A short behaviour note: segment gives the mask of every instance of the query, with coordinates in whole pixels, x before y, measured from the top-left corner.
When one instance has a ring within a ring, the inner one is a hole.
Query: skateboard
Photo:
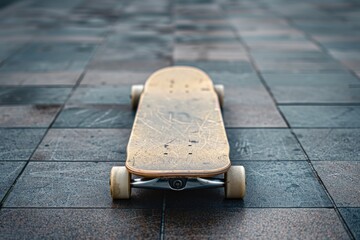
[[[144,85],[133,85],[131,91],[131,103],[136,115],[127,147],[127,154],[125,166],[116,166],[112,168],[110,175],[110,191],[113,199],[130,199],[132,188],[168,189],[177,191],[191,189],[225,187],[225,198],[243,198],[245,194],[245,170],[243,166],[231,166],[229,155],[230,150],[221,111],[224,97],[224,87],[220,85],[214,85],[209,76],[201,70],[193,67],[181,66],[162,68],[151,75]]]

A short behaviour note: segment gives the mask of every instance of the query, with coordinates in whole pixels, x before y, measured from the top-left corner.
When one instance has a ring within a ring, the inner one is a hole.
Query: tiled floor
[[[88,0],[18,0],[0,10],[0,239],[69,239],[73,238],[126,239],[360,239],[360,2],[356,0],[163,0],[104,1]],[[231,148],[231,158],[234,164],[244,165],[247,172],[247,194],[244,200],[224,200],[222,189],[174,192],[134,189],[130,201],[112,201],[109,191],[109,172],[112,166],[124,164],[127,143],[135,113],[131,109],[128,96],[131,84],[142,84],[149,74],[163,66],[188,65],[200,67],[208,73],[214,81],[225,85],[224,119]]]

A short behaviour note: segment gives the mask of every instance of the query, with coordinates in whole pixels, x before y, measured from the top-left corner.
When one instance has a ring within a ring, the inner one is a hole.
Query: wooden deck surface
[[[129,142],[127,148],[127,155],[126,166],[132,174],[150,177],[182,177],[196,176],[203,177],[224,173],[230,167],[229,146],[223,122],[217,95],[211,80],[203,71],[190,67],[169,67],[156,72],[147,80],[141,97]]]

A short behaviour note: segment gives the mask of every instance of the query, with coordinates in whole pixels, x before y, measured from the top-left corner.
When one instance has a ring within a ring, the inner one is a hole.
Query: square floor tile
[[[305,160],[306,157],[302,150],[300,145],[288,129],[227,129],[227,133],[230,146],[230,157],[232,161],[239,160]]]
[[[257,74],[253,73],[239,73],[219,72],[210,72],[208,74],[212,80],[214,84],[223,84],[225,89],[225,100],[227,97],[227,91],[236,88],[236,90],[240,89],[244,87],[251,87],[255,88],[256,87],[260,88],[264,86],[263,85]],[[239,94],[237,97],[241,97]]]
[[[47,129],[0,129],[0,160],[28,160],[41,140]]]
[[[257,42],[272,41],[270,42],[279,41],[279,42],[292,40],[295,41],[303,41],[307,39],[305,38],[303,34],[296,32],[285,32],[287,31],[281,32],[268,33],[265,31],[261,31],[263,32],[257,32],[249,33],[242,35],[242,39],[246,42],[251,42],[255,43]]]
[[[360,161],[360,129],[295,129],[294,131],[305,151],[311,160],[320,160],[351,161]]]
[[[51,124],[60,108],[60,106],[56,105],[34,105],[12,106],[0,106],[0,127],[42,127],[46,128]]]
[[[0,162],[0,202],[5,195],[14,182],[17,177],[20,173],[25,164],[25,162]]]
[[[62,104],[65,102],[71,91],[71,88],[65,88],[43,87],[0,87],[0,104]]]
[[[360,128],[360,106],[279,106],[281,111],[287,120],[291,127],[295,128],[298,127],[314,128],[319,127],[324,127],[329,128],[333,127],[342,128]]]
[[[239,43],[220,43],[222,42],[214,43],[206,43],[202,42],[202,44],[180,44],[176,43],[174,49],[173,57],[175,61],[236,61],[249,61],[249,57],[247,55],[243,46]]]
[[[351,232],[355,238],[355,239],[359,239],[360,237],[360,208],[339,208],[339,210],[344,219]]]
[[[276,108],[275,105],[270,104],[266,106],[266,105],[260,106],[262,105],[248,105],[244,104],[244,105],[239,104],[233,105],[225,103],[223,110],[223,116],[225,127],[229,127],[233,128],[240,127],[244,128],[253,127],[269,127],[286,128],[287,126],[285,122]]]
[[[324,62],[333,60],[329,55],[320,51],[267,51],[259,52],[253,51],[251,54],[257,63],[258,62],[262,61],[267,62],[271,62],[271,60],[276,61],[284,62],[291,61],[289,62],[301,60],[308,62],[313,62],[317,63],[320,62]]]
[[[69,85],[74,86],[80,76],[81,72],[77,71],[70,72],[64,71],[62,72],[27,72],[29,73],[22,72],[0,73],[0,85],[4,85],[11,86],[15,85],[19,86],[40,85],[47,85],[45,86],[54,85],[61,85],[59,86]]]
[[[99,88],[91,87],[81,87],[77,88],[69,100],[69,103],[74,104],[126,104],[130,105],[130,86],[125,87],[103,87]]]
[[[117,71],[119,72],[113,71],[114,72],[108,71],[87,71],[82,81],[81,82],[81,86],[88,86],[98,85],[96,86],[102,85],[109,86],[107,85],[114,86],[123,86],[127,85],[129,86],[135,84],[143,84],[147,79],[150,75],[152,73],[140,72],[135,72]]]
[[[192,210],[172,209],[166,211],[165,220],[165,233],[164,235],[166,239],[176,239],[180,236],[185,236],[194,239],[220,239],[224,238],[229,239],[350,239],[333,209],[233,209],[221,210],[217,209],[197,210]]]
[[[234,86],[226,88],[225,91],[223,111],[224,121],[226,127],[288,127],[276,107],[271,97],[262,84],[249,83],[247,84]]]
[[[310,103],[314,104],[319,103],[360,103],[360,85],[339,86],[335,87],[329,86],[323,86],[319,87],[311,86],[303,85],[305,86],[281,87],[283,86],[275,87],[270,87],[271,91],[275,98],[277,103],[283,104],[304,103]]]
[[[100,43],[104,40],[105,36],[104,36],[109,29],[104,28],[100,28],[100,26],[95,27],[75,25],[60,24],[39,32],[37,35],[32,37],[32,41],[35,42],[50,43],[54,42],[69,43],[83,43],[81,44],[88,43]],[[82,15],[79,20],[82,21],[90,20],[89,16]],[[81,9],[82,4],[76,7]]]
[[[101,207],[124,208],[162,208],[162,204],[163,192],[154,190],[133,189],[131,200],[125,200],[113,201],[111,197],[109,181],[111,168],[119,163],[69,162],[30,162],[22,175],[19,179],[5,203],[5,207]]]
[[[57,118],[53,126],[53,127],[58,128],[58,127],[63,128],[125,128],[131,128],[134,120],[135,113],[130,106],[126,105],[77,105],[73,106],[66,106]],[[1,113],[0,115],[0,121],[1,119]]]
[[[130,130],[124,129],[50,129],[37,149],[31,160],[59,161],[121,161],[125,160],[126,147],[130,133]]]
[[[245,200],[245,206],[254,207],[331,207],[332,205],[322,186],[311,169],[308,163],[304,161],[295,161],[273,162],[262,161],[260,162],[250,162],[244,163],[246,170],[247,182],[249,186]]]
[[[255,50],[256,52],[269,50],[274,51],[274,50],[283,51],[318,51],[320,50],[318,46],[314,43],[308,40],[283,40],[275,39],[277,40],[272,40],[266,39],[268,40],[258,41],[260,40],[254,41],[246,41],[246,43],[250,50],[251,51]]]
[[[140,35],[139,41],[133,42],[123,41],[123,39],[119,40],[116,42],[111,42],[107,41],[97,52],[92,59],[90,66],[91,69],[98,71],[137,71],[144,72],[142,71],[156,70],[158,65],[159,68],[169,66],[172,52],[171,47],[166,41],[161,47],[161,42],[155,41],[150,43],[143,39],[142,40]],[[119,68],[114,68],[117,64]],[[143,68],[137,68],[143,66]]]
[[[360,102],[360,82],[353,75],[346,73],[333,73],[331,74],[319,73],[313,74],[264,74],[263,76],[275,98],[278,103],[356,103]]]
[[[346,70],[341,64],[334,61],[328,61],[328,60],[317,62],[309,62],[306,60],[289,60],[285,61],[261,61],[255,62],[259,70],[264,73],[312,73],[335,72],[345,72]]]
[[[316,87],[329,86],[339,87],[340,86],[346,86],[359,84],[359,80],[353,75],[349,73],[299,73],[295,74],[277,73],[264,73],[263,76],[265,80],[270,87],[275,87],[282,86],[286,87],[297,86],[299,87],[304,86],[312,86]]]
[[[266,89],[262,84],[253,84],[247,83],[249,84],[244,84],[242,85],[240,84],[236,86],[232,86],[226,89],[225,90],[225,94],[224,99],[225,103],[230,104],[250,105],[253,106],[267,106],[271,105],[275,106],[275,105],[270,95]]]
[[[100,239],[106,238],[117,239],[139,239],[143,238],[150,239],[155,239],[159,238],[160,230],[161,214],[160,210],[124,209],[1,209],[0,214],[1,236],[6,239],[20,239],[24,238],[35,239],[79,239],[83,238],[87,239],[91,238]]]
[[[360,191],[357,191],[359,185],[360,179],[360,162],[348,161],[314,161],[313,163],[314,167],[328,191],[338,207],[360,207]]]
[[[176,29],[179,30],[184,30],[202,31],[200,30],[205,31],[224,30],[232,30],[231,26],[227,24],[215,25],[213,24],[199,23],[195,25],[196,24],[184,23],[179,23],[176,25]]]
[[[199,68],[207,73],[214,72],[219,72],[240,73],[253,73],[254,71],[251,65],[248,61],[177,61],[176,60],[175,65],[183,66],[181,65],[188,66],[193,66]]]
[[[334,51],[352,52],[360,51],[360,45],[358,41],[335,41],[337,42],[332,42],[322,43],[323,46],[331,51]]]
[[[4,60],[12,54],[19,48],[23,45],[22,44],[16,43],[5,42],[1,42],[0,45],[0,62]]]
[[[54,71],[75,70],[79,70],[84,68],[96,48],[96,44],[84,43],[61,43],[58,42],[54,43],[30,43],[10,57],[0,68],[0,72],[19,71]]]
[[[94,57],[87,68],[87,69],[97,71],[127,71],[138,72],[136,71],[143,72],[154,72],[159,69],[172,65],[170,59],[142,59],[139,56],[138,59],[112,59],[98,60]]]
[[[125,24],[133,30],[128,32],[128,30],[116,32],[108,36],[106,42],[102,45],[114,52],[121,53],[126,53],[133,52],[133,55],[127,56],[121,59],[130,59],[128,58],[134,59],[134,55],[140,52],[146,52],[152,56],[156,52],[167,52],[171,51],[171,47],[173,43],[173,27],[167,24],[171,24],[170,16],[165,16],[163,13],[162,16],[150,16],[146,14],[148,16],[142,17],[142,15],[146,13],[139,14],[139,13],[132,12],[122,17],[129,17],[129,14],[133,14],[131,19],[131,23],[127,22]],[[167,29],[160,34],[158,34],[156,27],[157,23],[143,24],[147,21],[151,21],[151,19],[154,21],[163,21],[162,26]],[[145,29],[140,29],[138,24],[131,24],[140,20],[142,25],[146,25],[149,26]],[[100,53],[104,53],[103,48],[96,54]],[[110,54],[107,58],[111,58]]]
[[[176,34],[175,39],[176,43],[185,44],[197,44],[216,43],[237,43],[238,39],[234,36],[227,36],[223,35],[213,36],[207,36],[203,34],[197,34],[190,35],[180,34]]]

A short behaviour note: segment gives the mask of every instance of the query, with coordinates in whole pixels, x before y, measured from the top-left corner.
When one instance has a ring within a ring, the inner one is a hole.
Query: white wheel
[[[110,187],[111,195],[114,200],[117,199],[129,199],[131,194],[130,178],[130,174],[126,168],[127,167],[113,167],[111,171],[110,178]]]
[[[242,199],[245,195],[246,189],[246,185],[245,168],[242,166],[231,166],[228,171],[225,175],[225,197],[228,198],[238,198]]]
[[[144,85],[132,85],[131,90],[131,103],[132,109],[136,110],[137,109],[140,98],[141,95],[143,91]]]
[[[224,85],[218,84],[214,86],[216,94],[217,94],[221,109],[222,107],[223,109],[224,99]]]

